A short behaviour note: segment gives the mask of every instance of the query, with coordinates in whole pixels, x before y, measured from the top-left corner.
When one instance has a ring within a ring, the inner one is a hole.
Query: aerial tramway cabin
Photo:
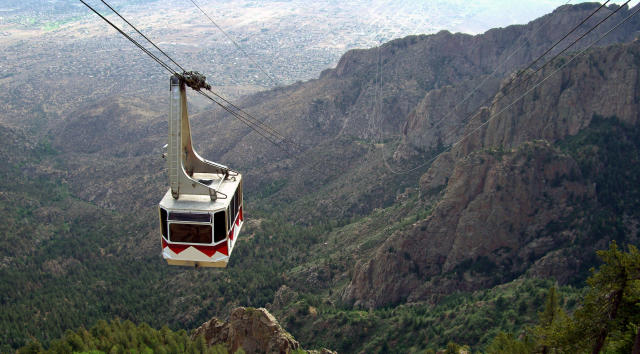
[[[169,141],[167,145],[167,152],[162,155],[166,159],[169,176],[170,187],[160,202],[159,207],[162,253],[163,257],[170,265],[214,267],[226,267],[243,223],[242,175],[220,164],[203,159],[194,150],[192,145],[186,98],[186,85],[196,90],[208,87],[203,76],[197,73],[190,72],[171,76],[170,88]]]

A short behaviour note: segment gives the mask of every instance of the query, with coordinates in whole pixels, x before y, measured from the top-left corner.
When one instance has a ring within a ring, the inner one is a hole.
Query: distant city
[[[219,86],[248,86],[269,87],[275,85],[252,61],[258,62],[277,83],[285,84],[317,77],[322,70],[335,65],[340,56],[349,49],[372,47],[392,39],[412,34],[428,34],[444,29],[454,32],[479,33],[491,28],[518,23],[524,23],[568,2],[564,0],[530,0],[514,2],[489,0],[471,1],[456,0],[344,1],[330,0],[309,2],[305,0],[277,1],[245,1],[200,0],[196,2],[252,56],[253,60],[248,59],[203,16],[189,1],[173,2],[141,0],[135,1],[114,0],[109,2],[169,51],[186,60],[195,68],[209,73]],[[45,2],[33,0],[24,1],[8,0],[0,9],[0,43],[13,33],[6,28],[18,29],[38,28],[51,37],[58,33],[63,36],[66,29],[81,21],[97,22],[98,18],[78,2],[55,0]],[[101,22],[95,29],[102,35],[106,35],[105,42],[118,43],[124,51],[124,45],[114,38],[118,35]],[[111,12],[99,1],[88,2],[107,15]]]
[[[389,40],[415,34],[429,34],[445,29],[453,32],[480,33],[490,28],[527,22],[568,2],[564,0],[480,1],[362,0],[346,1],[330,0],[250,1],[196,0],[202,7],[251,57],[246,56],[189,1],[113,0],[109,3],[186,68],[204,73],[220,93],[232,99],[271,87],[317,78],[321,71],[336,65],[341,55],[350,49],[374,47]],[[63,0],[5,0],[0,8],[0,98],[8,115],[3,121],[19,120],[22,114],[48,114],[48,106],[71,111],[81,103],[76,97],[96,98],[113,94],[160,95],[166,85],[167,72],[78,2]],[[90,0],[89,3],[136,38],[143,40],[99,1]],[[68,89],[61,92],[62,81]]]

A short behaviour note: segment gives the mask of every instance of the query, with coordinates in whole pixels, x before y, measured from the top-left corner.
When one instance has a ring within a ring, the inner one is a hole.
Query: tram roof
[[[202,195],[180,194],[179,199],[173,199],[170,188],[160,202],[160,207],[170,210],[212,211],[225,209],[228,205],[239,185],[242,178],[240,174],[222,181],[219,175],[196,173],[193,179],[209,179],[213,180],[211,186],[220,186],[215,189],[228,197],[224,198],[221,194],[217,200],[212,201],[208,195]]]

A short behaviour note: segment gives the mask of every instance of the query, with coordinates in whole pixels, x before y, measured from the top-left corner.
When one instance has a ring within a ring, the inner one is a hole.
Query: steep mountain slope
[[[88,327],[97,320],[117,317],[177,328],[194,328],[215,315],[224,318],[234,306],[271,306],[286,328],[302,342],[353,352],[381,349],[384,341],[417,351],[441,343],[447,334],[470,344],[486,343],[486,330],[475,315],[480,312],[497,328],[515,330],[535,316],[535,304],[543,300],[540,289],[550,284],[527,278],[554,276],[564,283],[580,278],[591,263],[592,250],[612,238],[631,242],[638,235],[638,173],[633,169],[638,159],[637,42],[592,50],[521,102],[515,111],[486,125],[477,136],[410,174],[394,174],[388,167],[412,167],[428,161],[445,144],[475,128],[519,93],[499,93],[481,115],[468,123],[458,111],[434,130],[436,122],[517,47],[522,33],[528,44],[488,81],[482,93],[493,96],[503,77],[533,58],[595,8],[595,4],[562,7],[551,15],[549,25],[535,32],[549,17],[476,36],[448,33],[399,39],[370,50],[352,51],[318,79],[253,95],[240,105],[309,147],[304,153],[290,157],[228,117],[211,111],[193,115],[195,141],[203,155],[245,171],[246,227],[228,268],[222,271],[169,268],[160,259],[155,204],[167,186],[159,148],[165,140],[164,104],[143,98],[103,97],[65,117],[51,127],[51,145],[8,130],[0,155],[14,164],[0,166],[0,171],[16,178],[4,183],[0,203],[4,225],[21,224],[3,233],[1,257],[2,302],[8,309],[1,318],[3,352],[24,344],[31,335],[47,342],[69,328]],[[636,18],[601,44],[634,39],[638,22]],[[484,99],[480,94],[459,109],[465,113]],[[630,13],[626,8],[614,17],[618,20]],[[441,328],[451,323],[463,333]],[[524,316],[513,322],[509,311]],[[515,279],[506,286],[484,290]],[[592,119],[595,113],[608,118]]]
[[[450,135],[449,126],[462,126],[467,113],[485,99],[481,94],[474,95],[451,115],[444,126],[432,129],[431,124],[440,119],[477,85],[486,79],[481,93],[489,94],[495,91],[504,76],[527,64],[599,6],[591,3],[574,6],[562,6],[552,13],[525,25],[491,30],[477,36],[454,34],[444,31],[434,35],[409,37],[392,41],[373,49],[350,51],[343,56],[335,69],[326,70],[318,79],[252,96],[240,104],[251,113],[261,117],[287,135],[311,147],[338,135],[374,140],[401,135],[408,115],[416,109],[428,110],[427,123],[409,122],[404,130],[408,132],[406,138],[408,146],[413,149],[427,150],[436,144],[438,140],[424,139],[429,136]],[[270,161],[272,155],[283,155],[280,151],[267,143],[259,141],[245,129],[214,137],[210,146],[219,146],[228,141],[234,142],[225,151],[225,159],[242,165],[253,166],[258,161]],[[634,18],[602,41],[599,45],[630,41],[637,35],[638,19]],[[632,10],[625,7],[575,46],[576,51],[630,14]],[[586,23],[585,27],[596,23],[618,7],[613,5],[602,10]],[[203,124],[204,131],[217,131],[230,122],[223,119],[220,124]],[[581,31],[567,38],[573,41]],[[551,54],[555,53],[563,46],[559,46]],[[454,138],[462,132],[457,131]]]
[[[637,144],[634,140],[640,111],[637,100],[639,96],[638,63],[640,56],[640,43],[634,42],[590,51],[588,55],[578,59],[500,116],[488,121],[507,104],[524,93],[525,87],[510,91],[503,101],[499,92],[491,106],[466,126],[465,132],[476,132],[436,161],[422,179],[421,190],[428,196],[431,191],[443,191],[441,200],[437,203],[431,216],[406,231],[395,234],[381,245],[374,258],[360,265],[342,298],[367,306],[379,306],[392,303],[429,299],[461,289],[471,290],[494,285],[529,272],[533,275],[555,278],[565,282],[584,270],[586,259],[580,254],[588,254],[618,235],[602,233],[594,241],[589,233],[590,214],[596,211],[606,213],[623,224],[625,242],[635,242],[634,226],[640,221],[632,203],[621,208],[595,180],[594,168],[618,168],[609,165],[622,150],[608,151],[609,146],[603,143],[593,146],[600,153],[593,156],[589,166],[584,166],[585,156],[562,152],[549,144],[564,141],[590,127],[597,116],[615,117],[605,120],[612,130],[629,129],[618,138],[627,142],[631,159],[625,163],[630,169],[637,159]],[[635,191],[633,176],[617,175],[615,179]],[[555,68],[539,73],[539,80]],[[554,67],[558,67],[567,59],[561,59]]]
[[[386,156],[391,156],[396,149],[395,140],[404,137],[398,157],[426,158],[439,143],[447,144],[462,135],[465,115],[496,90],[502,78],[513,70],[526,64],[598,6],[594,3],[560,7],[553,13],[524,25],[492,30],[477,36],[441,32],[434,35],[409,37],[392,41],[377,48],[351,51],[345,54],[335,69],[328,69],[318,79],[253,95],[238,104],[247,111],[307,147],[303,153],[284,152],[228,116],[216,110],[194,114],[194,141],[203,155],[247,172],[247,191],[256,191],[286,180],[274,197],[284,197],[279,201],[288,203],[345,177],[357,183],[350,190],[330,193],[336,199],[354,198],[374,182],[351,170],[347,166],[362,166],[378,175],[383,173],[378,143],[385,143]],[[72,113],[51,130],[55,147],[64,152],[78,152],[69,160],[97,166],[106,178],[102,180],[78,172],[83,169],[71,168],[69,178],[79,190],[92,191],[92,202],[111,207],[129,207],[133,198],[123,198],[124,193],[106,193],[100,185],[112,189],[127,184],[134,186],[133,176],[143,174],[159,179],[163,161],[156,158],[164,141],[162,103],[141,99],[108,98]],[[634,39],[638,19],[634,18],[602,41],[601,45]],[[388,205],[395,197],[397,190],[381,193],[372,190],[373,207]],[[450,116],[445,115],[481,81],[485,84]],[[613,11],[614,6],[602,10],[584,26],[594,23]],[[605,24],[614,23],[630,13],[630,9],[622,9]],[[132,157],[145,156],[130,165],[126,158],[112,165],[113,157]],[[603,26],[579,43],[578,48],[607,29]],[[103,148],[115,155],[105,160],[102,150],[99,155],[89,153]],[[383,177],[380,186],[396,183],[397,179]],[[116,178],[128,181],[120,184],[110,183]],[[357,214],[364,215],[373,209],[364,208]],[[87,127],[105,127],[89,133]],[[144,111],[159,112],[144,118]],[[430,126],[445,117],[444,123]],[[411,162],[401,161],[400,169]],[[100,166],[104,162],[108,169]]]
[[[459,88],[454,85],[451,87],[435,90],[426,95],[410,115],[405,125],[403,138],[405,149],[413,149],[424,150],[439,143],[448,145],[456,141],[467,132],[460,128],[467,126],[470,110],[465,107],[477,107],[475,103],[464,103],[451,114],[447,115],[469,92],[465,87]],[[597,5],[592,3],[573,7],[561,7],[548,16],[550,20],[549,25],[539,29],[535,34],[538,39],[547,35],[551,42],[555,36],[565,32],[556,21],[563,23],[568,27],[570,23],[577,24],[579,18],[594,10]],[[562,75],[554,76],[551,80],[563,82],[567,85],[581,86],[585,89],[591,87],[593,91],[588,95],[596,95],[606,91],[608,95],[614,95],[612,91],[598,88],[599,79],[597,75],[592,78],[587,70],[598,71],[606,70],[615,58],[607,57],[593,66],[593,61],[581,61],[583,68],[573,72],[584,76],[568,78]],[[627,11],[623,9],[577,43],[569,52],[576,52],[598,38],[608,29],[628,16],[633,9]],[[638,35],[637,26],[631,24],[632,20],[611,33],[598,42],[597,46],[606,46],[613,43],[633,41]],[[531,100],[535,101],[540,95],[541,90],[537,90],[520,104],[506,112],[512,116],[522,113],[534,116],[542,113],[550,102],[537,102],[532,105]],[[509,102],[509,98],[516,98],[530,86],[520,81],[535,82],[558,68],[564,62],[557,62],[557,66],[548,66],[534,78],[521,80],[511,85],[522,88],[506,99],[499,96],[494,98],[502,101],[502,106],[493,113],[497,112]],[[586,30],[590,20],[581,27],[547,55],[544,60],[532,68],[537,69],[546,60],[570,43]],[[534,50],[531,55],[525,55],[520,62],[513,66],[509,65],[514,59],[507,61],[506,74],[523,67],[540,54],[543,50]],[[574,105],[573,110],[559,112],[555,110],[548,120],[553,120],[556,116],[573,114],[575,110],[583,110],[577,114],[591,111],[595,107],[591,106]],[[577,96],[569,96],[570,90],[560,96],[566,87],[561,85],[554,85],[556,95],[549,93],[549,97],[564,100],[575,100]],[[514,57],[518,57],[530,47],[530,42],[535,41],[525,35],[526,39]],[[597,13],[593,18],[604,17],[608,11]],[[597,100],[590,105],[597,105],[601,102]],[[542,18],[534,21],[538,23],[546,19]],[[497,36],[502,30],[494,30]],[[510,119],[505,119],[502,124],[506,124]],[[511,44],[516,47],[522,42]],[[632,95],[627,90],[624,95]],[[560,31],[554,35],[556,28]],[[614,10],[615,5],[608,10]],[[582,9],[577,12],[576,7]],[[616,84],[611,82],[611,86]],[[525,107],[525,102],[529,102]]]

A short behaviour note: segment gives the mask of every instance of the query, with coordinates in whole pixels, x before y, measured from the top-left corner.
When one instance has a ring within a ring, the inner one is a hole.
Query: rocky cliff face
[[[595,115],[606,117],[614,116],[627,123],[634,125],[639,121],[638,113],[640,109],[640,78],[638,67],[640,60],[640,42],[636,41],[628,44],[621,44],[593,50],[570,63],[557,74],[549,77],[542,85],[530,91],[534,83],[538,83],[555,71],[570,58],[563,58],[541,71],[525,84],[502,88],[496,96],[490,108],[470,121],[465,130],[464,135],[468,135],[480,125],[485,124],[468,138],[461,142],[459,150],[462,154],[488,146],[499,146],[512,147],[533,139],[543,139],[554,142],[576,133],[588,126]]]
[[[527,24],[491,30],[476,36],[443,31],[433,35],[411,36],[386,43],[377,48],[350,51],[343,56],[335,69],[327,69],[318,79],[253,95],[239,105],[249,111],[287,135],[311,147],[338,136],[351,136],[363,139],[378,139],[382,137],[399,136],[405,131],[405,146],[409,149],[427,150],[439,142],[446,143],[462,134],[467,114],[494,91],[506,75],[527,64],[595,9],[599,4],[591,3],[574,6],[562,6],[552,13]],[[229,119],[218,119],[218,124],[209,119],[199,125],[207,131],[221,131],[225,133],[208,140],[207,146],[217,147],[224,146],[224,159],[234,163],[251,164],[283,154],[278,149],[258,139],[245,128]],[[640,20],[634,18],[602,41],[598,45],[629,41],[636,35]],[[442,124],[438,123],[445,114],[482,81],[485,86],[461,105]],[[576,50],[611,27],[602,26],[576,45]],[[583,26],[592,25],[614,10],[614,5],[602,10]],[[607,23],[616,23],[631,13],[628,8],[615,14]],[[451,133],[454,126],[456,134]]]
[[[521,274],[535,263],[537,259],[552,250],[571,241],[573,234],[548,232],[550,225],[570,215],[574,209],[575,203],[593,198],[593,186],[580,183],[580,171],[574,160],[541,140],[525,144],[516,150],[506,152],[497,150],[478,152],[456,161],[442,198],[429,218],[415,223],[409,230],[392,235],[377,251],[374,257],[358,266],[353,279],[343,295],[343,299],[366,307],[425,299],[433,299],[456,290],[472,290],[497,284],[508,278]],[[423,181],[423,189],[430,190],[428,181]]]
[[[476,107],[494,92],[500,80],[513,70],[523,67],[544,51],[543,47],[560,38],[560,34],[567,32],[563,27],[579,23],[581,19],[596,8],[598,4],[593,3],[576,6],[562,6],[552,13],[516,30],[509,28],[492,30],[474,39],[480,43],[489,42],[495,47],[509,46],[505,53],[516,53],[513,57],[500,66],[505,57],[497,55],[498,60],[494,62],[491,55],[486,58],[492,62],[490,68],[496,67],[496,73],[487,75],[486,71],[476,77],[486,80],[476,93],[470,94],[476,85],[465,86],[463,82],[459,82],[448,88],[430,91],[408,116],[403,133],[404,144],[402,148],[424,150],[434,147],[439,143],[451,144],[469,132],[463,127],[474,127],[468,120],[472,117],[476,120],[486,119],[486,115],[474,116]],[[541,134],[529,134],[530,129],[546,129],[542,137],[546,139],[557,139],[569,133],[574,133],[579,129],[578,122],[585,123],[584,115],[590,115],[594,112],[607,116],[636,111],[628,103],[636,92],[633,86],[636,80],[636,74],[623,71],[633,71],[634,55],[626,56],[619,64],[617,56],[624,56],[623,52],[607,53],[596,51],[590,57],[582,58],[569,65],[562,75],[555,76],[505,113],[511,117],[519,117],[519,121],[528,121],[528,117],[545,115],[548,120],[539,122],[541,127],[508,126],[514,122],[510,118],[499,119],[499,126],[487,126],[485,130],[499,134],[500,130],[510,129],[509,135],[518,130],[524,139],[518,139],[516,143],[528,140]],[[500,102],[488,105],[493,109],[488,114],[495,114],[530,87],[530,83],[536,83],[564,63],[559,62],[554,66],[549,66],[524,84],[501,87],[502,93],[493,98]],[[571,52],[578,51],[599,37],[607,30],[627,16],[631,10],[621,10],[596,30],[573,46]],[[613,43],[632,41],[638,34],[636,28],[628,22],[596,44],[604,47]],[[626,96],[625,106],[616,106],[605,103],[619,94]],[[571,36],[539,62],[538,66],[576,38]],[[613,11],[614,6],[593,16],[600,18]],[[519,32],[519,36],[513,36],[509,45],[509,29]],[[501,142],[495,140],[490,142],[494,145]],[[589,20],[585,26],[595,24]],[[548,25],[540,27],[548,19]],[[588,105],[577,104],[578,100]],[[555,110],[562,105],[563,110]],[[577,96],[578,91],[584,96]]]
[[[252,95],[237,104],[248,112],[304,146],[305,154],[327,155],[338,139],[353,137],[375,143],[386,137],[404,136],[404,154],[395,154],[398,158],[457,140],[464,132],[466,115],[496,89],[505,75],[527,63],[597,7],[596,3],[566,6],[528,24],[492,30],[476,36],[443,31],[433,35],[411,36],[386,43],[377,48],[350,51],[342,57],[336,68],[327,70],[317,79]],[[159,157],[159,149],[166,141],[165,102],[149,102],[146,98],[108,98],[73,113],[52,129],[54,147],[65,153],[64,159],[70,162],[62,177],[72,184],[81,198],[108,208],[135,208],[153,205],[158,197],[150,198],[149,191],[161,189],[165,179],[163,162]],[[242,124],[220,112],[208,111],[192,115],[194,142],[202,156],[254,174],[247,177],[247,188],[252,189],[251,181],[285,179],[292,169],[301,180],[315,180],[317,172],[296,163],[301,153],[284,152],[250,130]],[[635,35],[639,22],[634,18],[600,44],[630,40]],[[338,167],[329,166],[325,170],[332,171],[355,162],[340,150],[325,158]],[[459,106],[459,101],[482,82],[482,89]],[[629,14],[625,8],[610,19],[612,23]],[[593,22],[611,12],[610,8],[602,11]],[[135,198],[126,197],[133,188],[136,192]],[[291,169],[280,174],[282,167]],[[452,115],[447,113],[456,106]]]
[[[640,75],[637,64],[640,59],[640,42],[635,42],[594,49],[585,55],[568,64],[561,72],[551,76],[538,87],[530,91],[534,83],[538,83],[566,62],[567,58],[561,58],[555,63],[528,80],[529,84],[502,86],[500,91],[496,94],[490,107],[484,107],[465,125],[460,134],[450,133],[448,143],[456,143],[449,152],[442,154],[423,177],[423,186],[428,189],[442,188],[446,183],[446,177],[451,173],[453,166],[452,161],[478,150],[497,147],[514,148],[525,142],[537,139],[543,139],[552,143],[576,134],[590,124],[594,116],[615,117],[629,124],[636,125],[640,119]]]
[[[202,335],[210,346],[218,344],[225,345],[233,353],[240,349],[248,353],[269,353],[286,354],[301,348],[299,343],[285,330],[281,327],[276,319],[264,308],[257,309],[240,307],[231,311],[229,321],[225,322],[213,318],[192,332],[192,339]],[[320,354],[330,354],[335,352],[325,349],[311,352]]]
[[[583,176],[575,161],[551,144],[577,133],[589,125],[594,116],[615,116],[630,125],[636,125],[640,116],[638,65],[640,58],[640,42],[591,50],[587,55],[578,59],[500,115],[495,116],[515,99],[527,93],[526,87],[496,94],[492,105],[467,124],[464,130],[468,138],[440,157],[421,179],[421,189],[426,197],[441,197],[430,217],[417,223],[409,230],[394,234],[379,248],[373,258],[360,264],[351,282],[343,294],[343,299],[366,307],[422,299],[433,299],[456,290],[471,290],[491,286],[529,271],[535,275],[565,280],[575,272],[579,257],[562,257],[566,247],[576,243],[574,228],[570,225],[559,226],[574,213],[587,205],[595,203],[595,185]],[[540,80],[565,62],[563,58],[539,76]]]

